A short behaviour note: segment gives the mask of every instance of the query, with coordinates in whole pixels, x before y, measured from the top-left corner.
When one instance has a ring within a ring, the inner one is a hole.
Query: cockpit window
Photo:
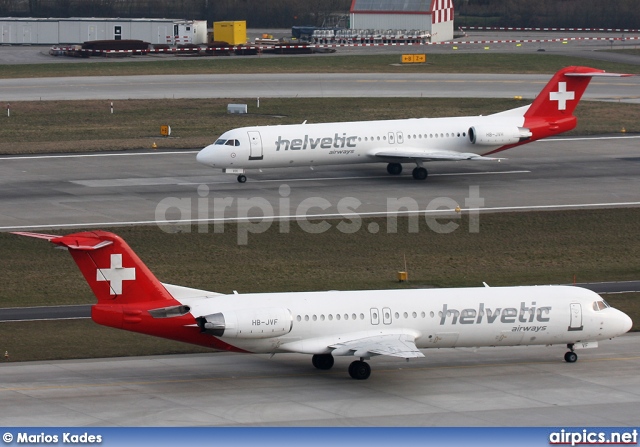
[[[600,301],[595,301],[593,304],[593,308],[595,311],[599,311],[610,307],[610,306],[607,302],[603,300],[598,300]]]
[[[223,145],[225,144],[227,140],[223,139],[220,139],[216,140],[214,144],[217,145]]]
[[[234,146],[240,146],[239,140],[231,139],[226,141],[225,145]]]

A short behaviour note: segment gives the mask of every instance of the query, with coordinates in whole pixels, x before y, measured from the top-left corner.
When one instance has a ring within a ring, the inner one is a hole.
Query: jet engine
[[[477,126],[469,127],[468,134],[471,143],[479,145],[489,145],[493,146],[519,143],[531,139],[532,133],[529,129],[515,126],[506,128],[496,128]]]
[[[257,309],[249,309],[221,312],[196,318],[196,322],[200,328],[201,332],[220,337],[245,338],[270,338],[285,335],[291,331],[293,323],[293,318],[290,310],[285,308],[261,308]]]

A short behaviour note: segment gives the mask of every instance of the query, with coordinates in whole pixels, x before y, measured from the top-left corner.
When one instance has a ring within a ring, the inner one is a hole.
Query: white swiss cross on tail
[[[550,100],[554,101],[558,101],[558,110],[566,110],[566,104],[568,100],[575,100],[575,92],[571,91],[567,92],[566,87],[567,87],[566,82],[558,82],[558,92],[550,92]]]
[[[122,294],[122,282],[128,280],[135,280],[136,276],[135,272],[136,268],[124,268],[122,265],[122,254],[110,254],[111,267],[107,269],[97,269],[97,281],[109,281],[111,290],[110,295],[118,295]]]

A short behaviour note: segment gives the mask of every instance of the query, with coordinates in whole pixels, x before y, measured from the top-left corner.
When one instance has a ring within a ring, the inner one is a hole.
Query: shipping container
[[[0,18],[0,43],[5,44],[80,44],[87,41],[104,40],[141,40],[154,44],[207,44],[207,21],[175,19],[131,19],[109,18]]]
[[[247,43],[246,21],[223,21],[221,22],[214,22],[213,27],[214,40],[218,42],[225,42],[231,45],[239,45]]]

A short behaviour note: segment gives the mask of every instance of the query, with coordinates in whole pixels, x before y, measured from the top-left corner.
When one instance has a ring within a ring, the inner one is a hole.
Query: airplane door
[[[377,308],[371,308],[370,310],[371,320],[371,324],[374,325],[378,325],[379,323],[379,312]]]
[[[390,308],[386,307],[382,309],[383,319],[383,323],[386,325],[388,325],[392,323],[392,314]]]
[[[259,131],[248,131],[248,133],[250,144],[250,153],[249,160],[263,160],[263,149],[261,137]]]
[[[581,305],[578,303],[570,303],[570,324],[568,330],[571,331],[579,331],[583,330],[582,319]]]

